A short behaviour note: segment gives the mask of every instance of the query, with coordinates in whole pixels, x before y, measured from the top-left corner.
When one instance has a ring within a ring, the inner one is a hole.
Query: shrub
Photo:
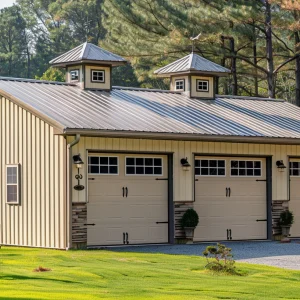
[[[194,228],[198,225],[199,221],[199,218],[197,212],[193,209],[191,208],[187,210],[186,211],[182,217],[180,223],[183,228],[186,227],[190,227]]]
[[[231,252],[233,250],[230,248],[228,248],[224,245],[219,243],[218,242],[216,246],[207,246],[203,254],[206,258],[207,262],[207,264],[204,268],[217,272],[222,272],[234,275],[243,275],[238,271],[237,271],[234,265],[235,261]]]
[[[283,211],[280,215],[280,217],[279,224],[285,226],[292,225],[294,221],[294,216],[292,212],[288,210]]]

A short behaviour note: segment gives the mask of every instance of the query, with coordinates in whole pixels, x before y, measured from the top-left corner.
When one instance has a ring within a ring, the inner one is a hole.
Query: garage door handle
[[[123,244],[125,244],[125,232],[123,232]]]
[[[84,226],[95,226],[95,223],[90,223],[92,224],[84,224]]]
[[[126,188],[122,187],[123,193],[123,198],[125,194],[125,189]]]
[[[231,195],[231,188],[228,188],[229,192],[229,198]]]
[[[228,188],[226,186],[226,198],[228,195]]]
[[[170,222],[167,221],[163,221],[165,222],[156,222],[156,224],[166,224]]]
[[[126,188],[126,197],[128,197],[128,188],[126,186],[125,190]]]
[[[262,222],[267,221],[267,219],[257,219],[256,222]]]
[[[126,232],[126,243],[129,244],[128,236],[128,232]]]

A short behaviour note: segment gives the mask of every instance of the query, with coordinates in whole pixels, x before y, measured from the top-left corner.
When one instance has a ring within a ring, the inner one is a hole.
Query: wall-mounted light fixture
[[[191,166],[187,159],[188,158],[182,158],[180,161],[180,162],[182,166],[184,171],[188,171],[189,170]]]
[[[283,162],[283,160],[278,160],[277,162],[276,160],[276,165],[279,170],[279,171],[283,172],[286,168],[286,167]]]
[[[73,162],[76,166],[77,168],[81,168],[84,163],[81,158],[80,154],[76,155],[74,155],[73,158]]]

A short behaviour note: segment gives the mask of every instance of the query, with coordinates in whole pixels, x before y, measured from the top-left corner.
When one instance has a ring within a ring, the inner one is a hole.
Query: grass
[[[186,299],[190,300],[199,299],[300,299],[300,272],[263,266],[243,264],[237,264],[237,268],[247,271],[247,276],[216,275],[204,269],[205,261],[203,257],[174,255],[134,253],[120,253],[100,250],[96,251],[67,251],[3,247],[0,251],[0,300],[25,299],[51,300],[56,299],[63,300],[68,299],[72,300],[115,299],[129,300],[142,299],[152,299],[169,300]],[[33,272],[39,266],[52,269],[47,272]]]

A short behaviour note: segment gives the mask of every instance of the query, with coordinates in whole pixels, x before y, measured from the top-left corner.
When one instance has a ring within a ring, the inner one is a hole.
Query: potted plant
[[[291,225],[293,224],[294,220],[294,216],[292,212],[288,210],[284,210],[280,215],[280,218],[279,223],[282,229],[282,234],[285,238],[285,240],[288,239],[289,234]]]
[[[199,217],[197,213],[194,209],[190,208],[191,209],[186,210],[182,217],[180,221],[181,226],[185,231],[186,238],[189,240],[188,243],[192,243],[192,242],[194,235],[194,230],[197,225],[198,225],[199,221]]]

